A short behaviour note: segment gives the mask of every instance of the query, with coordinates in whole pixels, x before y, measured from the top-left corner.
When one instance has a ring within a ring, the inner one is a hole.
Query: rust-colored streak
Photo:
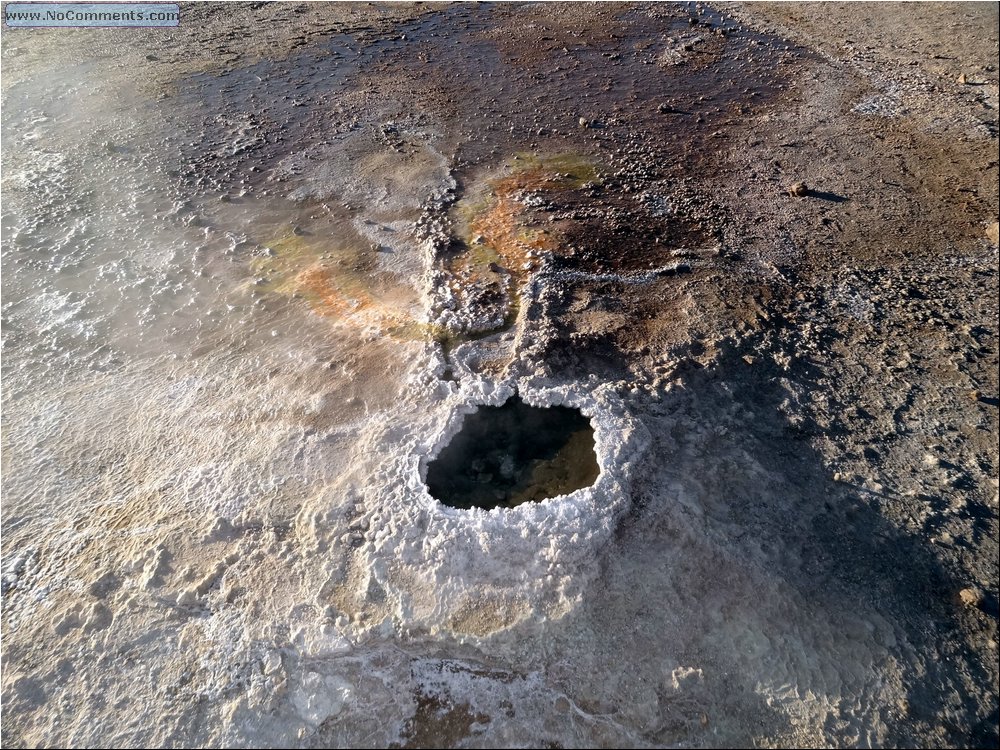
[[[500,258],[503,266],[519,279],[524,275],[524,266],[530,264],[529,252],[554,251],[558,245],[549,233],[537,232],[526,234],[521,231],[527,210],[518,197],[524,191],[549,191],[563,187],[550,171],[540,167],[534,167],[497,180],[493,184],[495,200],[490,208],[473,219],[469,226],[473,233],[482,236],[484,242],[492,248]]]
[[[316,313],[328,317],[345,317],[352,314],[361,312],[370,305],[370,299],[348,299],[339,288],[334,277],[328,269],[320,265],[313,265],[298,273],[295,278],[296,285],[302,289],[307,299]]]

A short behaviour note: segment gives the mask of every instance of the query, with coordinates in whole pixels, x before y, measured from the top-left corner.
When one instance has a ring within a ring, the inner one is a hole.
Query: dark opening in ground
[[[541,408],[530,406],[515,396],[499,407],[482,407],[465,418],[461,430],[428,466],[427,483],[431,495],[446,505],[463,509],[473,508],[514,507],[526,502],[542,500],[589,486],[596,480],[599,472],[595,451],[594,433],[589,419],[576,409],[560,406]]]

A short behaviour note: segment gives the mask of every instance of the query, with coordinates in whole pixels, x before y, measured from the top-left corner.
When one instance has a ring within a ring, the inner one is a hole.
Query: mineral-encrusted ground
[[[8,746],[636,746],[831,745],[996,746],[998,729],[997,4],[404,4],[184,5],[177,30],[3,30],[3,745]],[[444,508],[426,491],[426,468],[476,406],[501,404],[516,392],[529,404],[575,406],[592,420],[599,476],[592,486],[552,500],[490,511]]]

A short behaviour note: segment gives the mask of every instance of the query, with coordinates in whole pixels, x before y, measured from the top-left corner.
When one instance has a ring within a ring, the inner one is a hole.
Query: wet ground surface
[[[446,136],[456,142],[455,170],[462,173],[505,160],[513,150],[600,152],[616,155],[638,135],[648,136],[641,145],[664,158],[657,172],[680,179],[714,154],[707,145],[714,132],[754,110],[788,86],[786,66],[807,54],[779,38],[742,27],[703,7],[681,4],[661,8],[608,6],[599,15],[602,24],[585,35],[554,18],[520,21],[516,10],[489,4],[474,7],[458,5],[429,13],[414,22],[399,24],[392,38],[371,38],[361,34],[334,36],[278,62],[262,62],[247,68],[193,77],[177,87],[176,97],[191,97],[206,109],[202,138],[191,142],[189,179],[223,179],[226,186],[266,176],[274,161],[360,129],[373,129],[394,151],[408,148],[406,130],[446,120]],[[361,81],[384,81],[385,89],[366,92],[364,103],[385,101],[385,122],[372,123],[370,112],[351,111]],[[525,35],[513,50],[499,29],[513,21]],[[228,120],[240,115],[248,118],[237,138]]]
[[[995,746],[998,720],[997,45],[996,4],[739,5],[649,4],[308,4],[186,5],[179,30],[3,32],[3,744],[194,746]],[[547,465],[505,466],[496,413],[557,453]],[[445,448],[462,415],[477,437]],[[438,486],[467,498],[444,508]]]
[[[619,273],[648,272],[664,278],[693,271],[684,253],[717,253],[722,216],[709,194],[686,187],[695,173],[703,180],[719,169],[713,142],[783,96],[790,65],[807,55],[779,38],[740,27],[709,9],[691,4],[659,8],[608,7],[600,14],[602,23],[585,36],[555,20],[522,23],[504,6],[452,6],[400,27],[390,38],[335,37],[281,61],[215,75],[195,76],[176,92],[184,111],[205,109],[179,175],[189,185],[291,194],[301,213],[355,219],[369,207],[371,196],[342,194],[344,155],[376,144],[405,161],[429,146],[448,156],[454,187],[435,199],[439,207],[456,206],[440,227],[431,208],[429,236],[437,242],[438,260],[463,308],[464,318],[431,332],[451,346],[459,339],[509,328],[517,314],[518,288],[543,254],[550,256],[550,271],[578,272],[601,283]],[[358,237],[359,261],[371,263],[390,247]],[[519,42],[514,48],[497,30],[511,21],[519,24]],[[304,217],[299,231],[330,233]],[[253,235],[252,212],[246,230]]]

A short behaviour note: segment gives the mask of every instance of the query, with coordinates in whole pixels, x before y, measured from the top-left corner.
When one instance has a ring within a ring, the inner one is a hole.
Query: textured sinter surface
[[[997,746],[997,4],[687,6],[680,4],[225,4],[184,5],[178,29],[2,31],[3,747],[23,746]],[[427,491],[428,469],[472,416],[506,404],[516,393],[529,407],[577,409],[593,431],[594,480],[569,493],[508,508],[448,508]]]

